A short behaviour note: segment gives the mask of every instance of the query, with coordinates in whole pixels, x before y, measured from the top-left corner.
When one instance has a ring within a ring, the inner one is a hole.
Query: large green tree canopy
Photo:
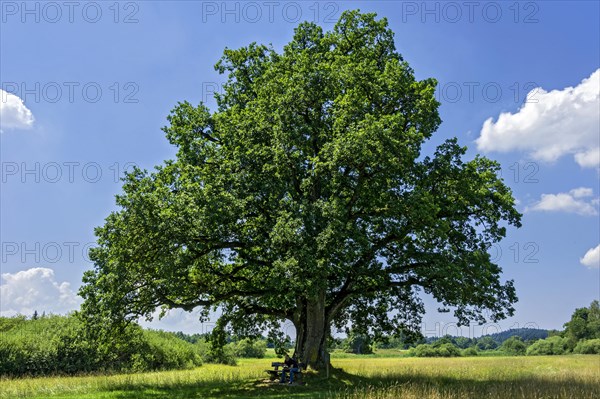
[[[516,297],[512,282],[500,282],[501,269],[489,259],[488,248],[505,236],[507,225],[520,226],[520,215],[515,209],[512,194],[499,176],[499,164],[483,157],[463,161],[466,150],[454,138],[439,145],[432,156],[421,156],[421,147],[440,125],[434,79],[416,80],[412,70],[395,49],[393,34],[385,19],[353,11],[344,13],[330,33],[311,23],[301,23],[282,53],[255,43],[236,50],[226,49],[216,68],[228,77],[223,93],[216,96],[219,110],[212,112],[203,104],[178,103],[168,117],[169,125],[163,129],[169,141],[179,149],[176,157],[150,173],[138,169],[126,176],[122,194],[116,197],[120,209],[108,216],[104,225],[96,230],[99,246],[90,252],[95,268],[85,274],[81,294],[85,299],[83,312],[97,320],[131,319],[150,315],[158,308],[200,309],[206,317],[211,309],[219,309],[218,331],[227,328],[248,336],[289,319],[296,328],[296,353],[314,368],[320,366],[330,328],[351,325],[356,332],[417,332],[424,309],[419,291],[433,295],[447,311],[452,309],[459,322],[497,320],[512,315]]]

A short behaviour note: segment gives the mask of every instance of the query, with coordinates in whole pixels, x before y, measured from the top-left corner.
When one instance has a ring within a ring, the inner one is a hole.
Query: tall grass
[[[6,379],[0,381],[0,398],[76,398],[89,399],[106,398],[133,399],[150,397],[154,399],[223,398],[252,398],[257,397],[280,398],[393,399],[419,398],[480,399],[534,398],[539,399],[561,398],[586,399],[598,398],[600,390],[600,355],[570,355],[563,356],[460,358],[382,358],[357,356],[332,359],[334,368],[329,379],[308,374],[305,386],[284,386],[266,381],[266,372],[274,358],[256,359],[241,359],[237,366],[207,365],[191,370],[97,376]]]
[[[100,375],[94,375],[70,377],[52,377],[9,379],[0,379],[0,398],[16,398],[47,397],[55,395],[79,395],[89,393],[115,391],[141,391],[154,388],[163,389],[177,389],[198,386],[219,386],[265,376],[255,368],[246,368],[237,366],[215,365],[209,364],[192,370],[179,370],[130,374]]]
[[[368,383],[358,388],[349,387],[340,392],[332,393],[332,397],[339,399],[389,399],[430,398],[467,399],[550,398],[592,399],[600,397],[600,356],[548,356],[544,357],[459,358],[445,359],[404,358],[399,362],[392,359],[372,359],[369,365],[338,360],[337,364],[346,372],[364,377],[377,383]]]

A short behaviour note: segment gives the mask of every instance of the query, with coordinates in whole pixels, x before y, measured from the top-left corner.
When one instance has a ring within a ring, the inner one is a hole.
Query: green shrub
[[[472,346],[464,349],[461,351],[461,355],[467,357],[478,356],[479,353],[476,347]]]
[[[497,348],[498,346],[497,342],[492,338],[489,336],[484,336],[478,339],[476,345],[479,350],[492,350]]]
[[[90,359],[94,359],[92,346],[82,339],[81,326],[73,317],[55,316],[48,316],[34,320],[16,319],[11,328],[4,331],[0,336],[0,374],[16,376],[29,375],[33,376],[57,373],[72,373],[78,371],[91,371],[93,365]],[[9,324],[4,320],[3,326]]]
[[[26,322],[26,317],[22,315],[17,315],[19,316],[11,317],[0,317],[0,332],[5,332],[9,331],[14,328],[19,326]]]
[[[409,355],[415,356],[418,357],[435,357],[436,353],[435,348],[428,344],[422,344],[418,345],[409,351]]]
[[[409,351],[409,355],[420,357],[456,357],[461,356],[461,352],[459,348],[450,343],[443,343],[443,344],[436,346],[428,344],[423,344],[419,345],[415,348]]]
[[[266,351],[267,346],[266,341],[261,339],[257,340],[252,340],[248,338],[245,338],[237,342],[228,344],[232,347],[233,353],[235,357],[250,358],[264,358]]]
[[[35,376],[57,374],[72,374],[84,372],[113,370],[122,371],[158,370],[195,367],[201,364],[202,360],[195,346],[179,339],[174,334],[155,331],[143,331],[139,325],[132,323],[125,325],[119,333],[115,332],[109,333],[100,330],[91,332],[85,330],[81,321],[74,315],[68,316],[49,316],[28,320],[21,317],[0,319],[0,376]]]
[[[194,344],[196,350],[199,355],[204,363],[209,363],[231,365],[237,365],[236,357],[233,350],[233,347],[229,344],[218,350],[213,349],[210,343],[204,337]]]
[[[454,345],[450,343],[446,343],[435,349],[439,352],[439,353],[441,357],[457,357],[461,356],[461,353],[459,348],[458,348]]]
[[[512,355],[525,355],[526,353],[527,345],[523,342],[521,338],[516,336],[512,336],[503,342],[500,348],[501,351],[507,354]]]
[[[540,340],[535,342],[527,348],[526,353],[528,355],[560,355],[566,353],[568,346],[567,339],[563,338],[559,336],[552,336],[546,339]]]
[[[137,363],[134,369],[152,370],[182,369],[191,368],[202,364],[202,360],[194,345],[178,338],[173,333],[161,331],[145,330],[143,333],[145,342],[148,342],[144,352],[139,354],[140,356],[136,357]]]
[[[573,353],[582,354],[600,354],[600,339],[592,339],[588,340],[585,340],[578,342],[574,349]]]
[[[348,336],[344,341],[342,347],[346,353],[364,354],[372,354],[373,350],[371,338],[367,335],[353,331],[351,331]]]

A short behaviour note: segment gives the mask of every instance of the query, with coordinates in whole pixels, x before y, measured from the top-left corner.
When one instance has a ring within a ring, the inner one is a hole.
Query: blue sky
[[[522,229],[510,229],[506,239],[493,249],[507,279],[514,279],[519,299],[515,317],[497,324],[463,329],[465,336],[517,327],[561,328],[576,307],[586,306],[600,295],[599,167],[600,15],[599,2],[416,2],[384,1],[362,2],[251,2],[219,1],[25,2],[0,1],[1,169],[0,240],[2,245],[0,314],[43,312],[63,313],[78,307],[77,291],[84,271],[92,267],[84,252],[94,241],[93,229],[115,208],[114,195],[120,192],[119,175],[133,164],[148,169],[175,155],[160,129],[177,101],[205,102],[215,108],[211,95],[226,80],[212,69],[225,47],[238,48],[254,41],[280,48],[289,41],[298,22],[308,19],[330,30],[344,9],[362,9],[387,18],[395,36],[397,49],[412,66],[418,79],[433,77],[439,80],[438,96],[443,124],[424,149],[425,154],[448,137],[457,136],[472,157],[478,152],[501,162],[505,182],[512,188],[524,215]],[[422,329],[429,335],[456,332],[449,314],[438,314],[430,300]],[[151,326],[190,332],[203,331],[194,314],[174,313]]]

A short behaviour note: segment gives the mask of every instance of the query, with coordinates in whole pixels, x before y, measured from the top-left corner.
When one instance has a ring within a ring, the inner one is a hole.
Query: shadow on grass
[[[489,379],[485,380],[476,380],[463,376],[459,378],[447,377],[435,377],[399,374],[392,377],[365,377],[347,373],[341,369],[334,369],[329,379],[314,375],[307,375],[305,379],[306,385],[294,385],[280,384],[266,380],[252,380],[214,383],[182,384],[168,387],[130,386],[115,387],[114,391],[93,397],[128,399],[148,398],[155,399],[234,398],[238,399],[251,398],[328,398],[341,394],[351,397],[353,392],[359,392],[357,397],[364,397],[359,393],[364,389],[376,390],[395,387],[401,391],[406,387],[418,392],[438,392],[442,395],[460,392],[463,398],[501,397],[538,397],[565,398],[569,397],[594,398],[598,389],[597,384],[573,380],[552,381],[545,379],[527,376],[510,380]]]

